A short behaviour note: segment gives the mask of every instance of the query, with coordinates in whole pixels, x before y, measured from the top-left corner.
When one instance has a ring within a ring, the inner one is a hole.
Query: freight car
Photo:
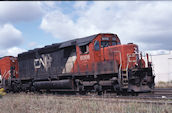
[[[152,72],[151,62],[147,61],[147,65],[145,65],[145,61],[142,59],[142,55],[139,54],[138,46],[132,43],[121,45],[120,40],[116,34],[106,33],[101,33],[90,36],[76,39],[68,41],[62,43],[58,43],[46,46],[42,48],[37,48],[33,50],[19,54],[18,56],[19,76],[13,77],[8,82],[6,85],[9,91],[17,92],[24,91],[58,91],[77,92],[81,94],[84,94],[88,92],[96,92],[99,94],[106,92],[116,92],[119,94],[129,93],[136,94],[134,93],[149,92],[154,86],[154,76]]]
[[[0,58],[0,87],[2,87],[2,83],[4,87],[9,85],[7,84],[10,83],[9,86],[11,83],[10,84],[11,78],[15,78],[18,77],[18,65],[17,58],[12,56],[8,56]],[[7,90],[7,87],[6,88]]]

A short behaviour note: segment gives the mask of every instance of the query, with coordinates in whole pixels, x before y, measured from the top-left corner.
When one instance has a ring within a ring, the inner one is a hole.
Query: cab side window
[[[89,48],[88,44],[86,45],[84,45],[79,47],[80,49],[80,53],[83,54],[88,54],[89,52]]]
[[[99,41],[96,40],[94,43],[94,49],[95,51],[99,51],[100,49],[99,45]]]

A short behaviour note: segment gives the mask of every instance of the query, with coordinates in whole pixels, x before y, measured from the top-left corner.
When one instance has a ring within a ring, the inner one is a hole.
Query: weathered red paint
[[[11,67],[15,67],[14,75],[15,75],[17,79],[18,77],[18,62],[16,57],[11,56],[7,56],[0,59],[0,70],[2,77],[3,78],[8,79],[9,78],[11,74],[10,69],[11,71]]]
[[[119,68],[119,66],[122,61],[122,65],[121,69],[124,70],[128,67],[129,68],[133,68],[138,64],[139,60],[139,56],[137,52],[138,52],[138,47],[136,44],[132,44],[120,45],[122,44],[116,45],[112,45],[112,37],[116,36],[116,42],[119,43],[120,43],[120,41],[117,35],[111,34],[98,34],[96,38],[91,42],[90,41],[89,48],[89,53],[83,54],[81,54],[79,46],[76,45],[76,48],[77,58],[73,68],[71,71],[77,73],[78,71],[81,72],[92,72],[96,70],[97,70],[96,63],[101,62],[113,60],[117,62]],[[102,37],[111,37],[109,38],[110,43],[109,44],[110,46],[102,48],[101,45]],[[100,49],[99,51],[95,51],[94,48],[94,42],[98,40]],[[120,59],[120,55],[121,53],[121,57]]]

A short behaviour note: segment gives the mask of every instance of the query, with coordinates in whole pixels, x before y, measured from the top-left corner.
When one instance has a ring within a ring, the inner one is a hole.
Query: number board
[[[102,37],[102,40],[109,40],[109,37]]]
[[[112,41],[116,41],[116,38],[114,37],[113,36]]]

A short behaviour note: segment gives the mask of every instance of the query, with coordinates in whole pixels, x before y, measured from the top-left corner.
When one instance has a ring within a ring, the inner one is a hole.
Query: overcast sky
[[[60,1],[42,2],[9,2],[0,2],[0,56],[11,55],[17,56],[17,54],[27,50],[39,47],[72,39],[79,38],[91,35],[98,33],[114,33],[118,35],[121,40],[123,44],[131,42],[138,44],[141,51],[153,51],[153,53],[162,53],[172,49],[172,2],[154,1],[153,2],[145,1],[140,2],[138,1],[113,1],[115,2],[110,1],[106,2],[102,1],[93,1],[95,2],[87,1],[78,1],[64,2]]]

